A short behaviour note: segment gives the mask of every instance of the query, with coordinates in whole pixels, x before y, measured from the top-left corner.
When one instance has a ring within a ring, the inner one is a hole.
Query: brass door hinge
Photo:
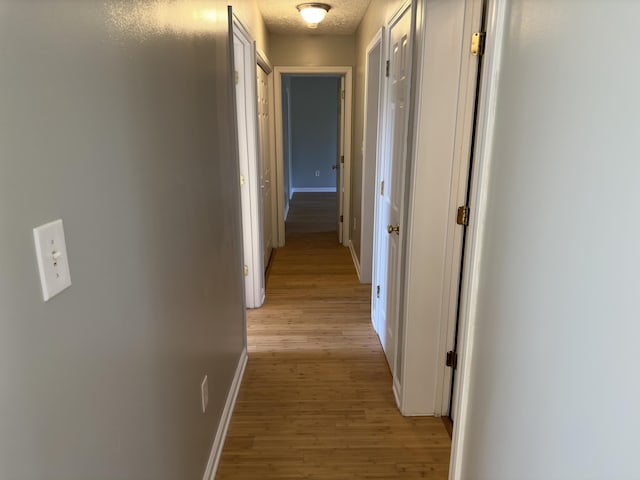
[[[476,32],[472,35],[471,48],[471,54],[474,56],[481,56],[484,54],[485,44],[486,32]]]
[[[247,265],[245,265],[244,264],[243,269],[244,276],[248,276],[249,274],[249,269]]]
[[[380,298],[380,285],[377,285],[376,290],[376,298]]]
[[[342,223],[344,219],[343,215],[340,215],[340,222]]]
[[[340,158],[340,163],[344,164],[345,159],[344,155],[341,155]]]
[[[385,76],[388,77],[389,77],[390,73],[390,62],[388,59],[386,62],[386,71]]]
[[[240,175],[240,184],[241,186],[244,185],[245,181],[245,179],[243,175]]]
[[[469,218],[470,210],[468,206],[461,206],[458,208],[457,215],[457,224],[459,225],[468,226],[469,224]]]
[[[345,98],[345,90],[341,90],[341,99],[344,100]]]
[[[457,367],[458,356],[456,352],[454,351],[448,351],[446,355],[446,366],[456,369]]]
[[[380,194],[382,197],[384,194],[384,181],[381,181],[381,185]]]
[[[239,73],[236,69],[234,72],[235,85],[236,84],[240,83],[239,82]]]

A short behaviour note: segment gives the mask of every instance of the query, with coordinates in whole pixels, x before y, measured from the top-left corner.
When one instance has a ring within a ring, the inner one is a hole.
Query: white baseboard
[[[349,249],[351,253],[352,258],[357,274],[359,280],[361,281],[361,279],[360,264],[351,239],[350,241],[349,239]]]
[[[295,193],[301,192],[302,193],[320,193],[324,192],[331,193],[331,192],[335,193],[336,191],[336,187],[294,187],[291,189],[292,195]]]
[[[398,383],[396,378],[394,378],[393,381],[393,392],[397,407],[400,411],[403,416],[405,414],[403,413],[402,408],[400,396],[400,387]]]
[[[203,479],[204,480],[214,480],[224,445],[228,428],[231,420],[236,400],[241,384],[248,357],[246,348],[244,348],[241,354],[233,380],[231,387],[228,393],[227,398],[210,454]]]

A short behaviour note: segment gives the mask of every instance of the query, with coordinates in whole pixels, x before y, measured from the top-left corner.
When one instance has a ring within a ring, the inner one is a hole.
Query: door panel
[[[386,224],[396,230],[386,235],[387,264],[386,269],[386,301],[384,305],[380,304],[378,308],[384,308],[384,337],[382,343],[391,371],[396,375],[396,359],[399,304],[401,237],[403,230],[401,223],[404,193],[404,178],[406,154],[407,122],[407,102],[409,86],[410,49],[409,44],[411,21],[411,10],[407,9],[400,18],[390,29],[390,75],[388,85],[387,108],[387,136],[386,149],[389,159],[385,185],[388,185],[388,191],[384,192],[382,219],[387,218]]]
[[[269,130],[268,76],[264,70],[258,66],[257,73],[258,113],[259,139],[259,161],[261,197],[262,227],[264,266],[266,269],[270,259],[273,247],[273,223],[272,200],[270,151]]]

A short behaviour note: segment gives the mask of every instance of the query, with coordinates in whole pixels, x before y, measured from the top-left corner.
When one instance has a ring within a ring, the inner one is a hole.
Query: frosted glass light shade
[[[331,6],[325,4],[317,3],[308,3],[299,5],[297,7],[304,21],[312,26],[314,26],[321,22],[325,17]]]

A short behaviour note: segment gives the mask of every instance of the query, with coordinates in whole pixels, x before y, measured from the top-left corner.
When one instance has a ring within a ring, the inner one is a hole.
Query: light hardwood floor
[[[391,387],[391,376],[379,342],[370,322],[370,286],[359,284],[348,250],[338,244],[335,231],[324,231],[328,223],[307,221],[307,226],[288,225],[287,246],[277,252],[271,267],[267,288],[267,300],[262,308],[248,311],[248,337],[249,359],[216,479],[446,479],[450,452],[450,440],[440,418],[403,418],[396,408]],[[294,222],[297,215],[304,218],[304,199],[317,204],[318,198],[300,198],[292,208]]]

